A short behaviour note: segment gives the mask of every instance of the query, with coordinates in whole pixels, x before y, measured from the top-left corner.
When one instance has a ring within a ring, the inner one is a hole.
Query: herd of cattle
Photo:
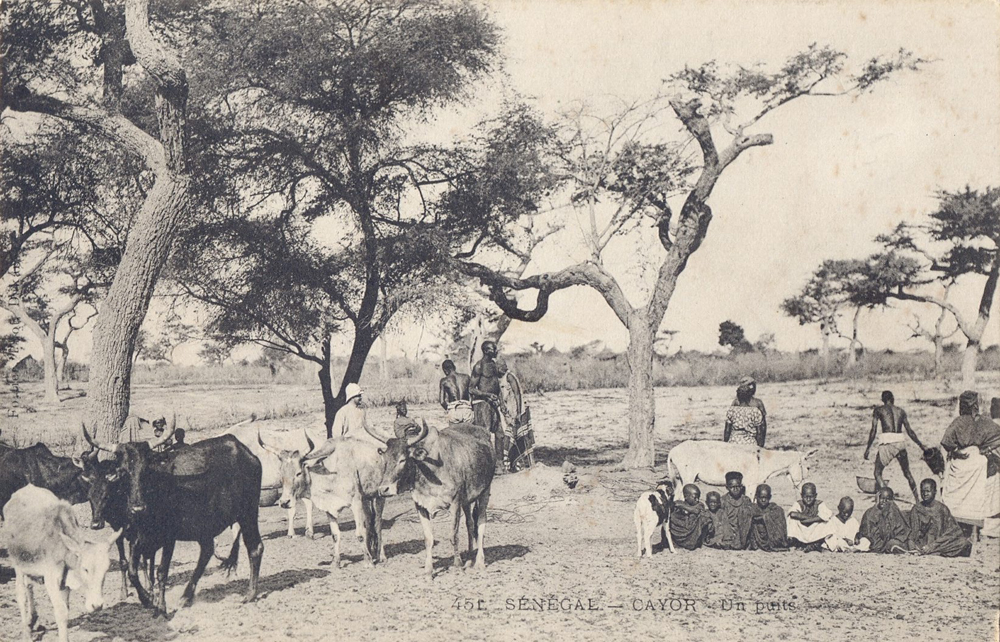
[[[25,638],[30,640],[36,617],[30,583],[41,578],[54,605],[60,641],[67,641],[69,589],[84,591],[88,612],[103,606],[101,591],[112,542],[117,545],[122,571],[122,593],[126,596],[126,577],[143,605],[154,609],[154,615],[166,615],[165,586],[176,541],[198,542],[201,555],[181,597],[182,607],[191,604],[197,584],[215,551],[215,538],[232,525],[239,529],[222,567],[235,568],[241,539],[249,556],[250,582],[245,602],[256,598],[263,546],[258,523],[258,507],[276,503],[288,510],[288,535],[292,534],[297,499],[306,503],[308,534],[312,533],[312,506],[329,513],[336,565],[340,563],[339,511],[350,506],[367,561],[386,561],[381,534],[384,498],[410,490],[424,532],[426,547],[425,572],[432,576],[432,517],[440,511],[450,511],[455,566],[462,568],[458,537],[463,512],[466,520],[470,554],[476,548],[475,567],[483,568],[485,518],[494,472],[494,456],[487,431],[474,425],[452,425],[443,432],[425,424],[380,446],[350,438],[331,438],[318,447],[305,435],[306,449],[289,450],[265,443],[255,424],[244,422],[215,437],[189,444],[166,447],[174,428],[155,441],[103,444],[81,428],[89,448],[78,457],[57,457],[42,443],[21,450],[0,444],[0,516],[5,520],[0,536],[16,575],[15,584]],[[92,528],[80,528],[69,505],[90,501]],[[161,559],[153,572],[157,552]]]

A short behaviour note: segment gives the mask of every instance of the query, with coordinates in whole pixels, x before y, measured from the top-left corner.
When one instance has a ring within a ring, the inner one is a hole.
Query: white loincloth
[[[447,406],[447,417],[449,423],[472,423],[474,418],[474,414],[471,401],[465,400],[458,400],[449,403]]]
[[[984,519],[1000,514],[1000,474],[987,478],[987,458],[980,453],[978,446],[970,446],[957,451],[969,456],[965,459],[951,458],[947,463],[941,487],[941,500],[949,509],[954,517],[964,519]]]

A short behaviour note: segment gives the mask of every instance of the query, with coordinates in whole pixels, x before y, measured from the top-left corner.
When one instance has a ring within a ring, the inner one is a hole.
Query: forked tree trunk
[[[628,398],[628,437],[629,447],[620,466],[627,468],[652,467],[655,461],[654,431],[655,421],[655,404],[652,374],[654,334],[646,315],[634,311],[629,320],[629,343],[627,351],[627,362],[629,371],[627,392]]]
[[[327,430],[328,438],[333,437],[332,431],[333,421],[337,412],[346,404],[346,388],[349,383],[358,383],[361,377],[367,359],[377,337],[372,336],[370,332],[362,331],[356,331],[351,353],[341,381],[337,395],[333,399],[332,403],[326,404]]]
[[[126,248],[94,328],[93,351],[91,358],[88,397],[88,422],[100,440],[110,443],[118,442],[120,430],[129,412],[130,385],[135,343],[161,270],[168,257],[170,247],[182,219],[190,205],[190,182],[187,177],[166,171],[158,177],[134,221],[129,233]]]
[[[339,408],[336,404],[336,398],[333,392],[332,385],[331,360],[331,347],[330,338],[329,336],[324,339],[322,346],[322,361],[318,372],[324,404],[325,424],[328,438],[332,437],[332,428],[336,413]]]

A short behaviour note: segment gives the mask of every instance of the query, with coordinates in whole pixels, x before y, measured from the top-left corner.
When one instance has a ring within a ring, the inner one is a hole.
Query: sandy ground
[[[345,566],[331,567],[332,545],[325,519],[316,517],[318,539],[304,538],[302,510],[297,520],[298,538],[285,538],[284,511],[269,507],[260,514],[265,543],[260,598],[253,604],[240,603],[247,584],[245,555],[235,575],[228,578],[214,562],[200,584],[195,604],[157,621],[132,598],[118,604],[119,575],[109,574],[104,590],[110,605],[98,614],[83,615],[80,596],[71,598],[72,640],[244,640],[419,639],[577,639],[588,640],[656,638],[694,640],[996,640],[1000,605],[1000,547],[995,539],[978,542],[972,558],[951,560],[904,556],[700,551],[659,552],[650,560],[636,561],[632,512],[636,496],[662,474],[669,446],[687,438],[720,438],[722,418],[734,391],[727,388],[657,389],[657,469],[605,474],[599,466],[620,460],[625,448],[625,395],[619,390],[568,392],[529,397],[542,467],[495,480],[486,539],[486,571],[452,571],[450,543],[438,541],[434,580],[422,577],[423,537],[409,497],[395,498],[386,505],[388,563],[371,568],[363,562],[347,510],[343,516]],[[922,440],[936,445],[953,412],[956,390],[940,382],[812,382],[764,385],[758,392],[769,410],[769,447],[820,448],[808,475],[818,486],[820,499],[834,503],[845,494],[856,498],[858,517],[872,502],[856,489],[855,474],[871,475],[871,464],[861,459],[873,407],[882,388],[892,388]],[[0,559],[0,640],[16,639],[18,616],[10,569]],[[168,608],[174,610],[197,555],[197,545],[178,544],[167,595]],[[317,429],[322,417],[311,415],[266,423],[273,430]],[[581,483],[572,491],[563,484],[559,465],[566,458],[580,465]],[[796,498],[790,483],[782,478],[774,483],[775,500],[786,507]],[[414,406],[410,414],[441,422],[443,413],[429,406]],[[917,479],[930,475],[911,443],[910,453]],[[891,484],[905,492],[905,482],[895,463],[886,472]],[[376,425],[389,426],[391,408],[371,411]],[[40,618],[52,627],[51,607],[41,591]],[[1000,378],[995,373],[984,381],[984,389],[1000,390]],[[439,521],[435,527],[439,540],[447,528]],[[56,640],[54,629],[42,639]]]

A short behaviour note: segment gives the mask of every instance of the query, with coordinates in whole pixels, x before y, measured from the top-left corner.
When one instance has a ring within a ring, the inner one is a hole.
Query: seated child
[[[698,549],[714,531],[712,520],[708,515],[708,511],[700,501],[700,490],[695,484],[688,484],[683,487],[684,502],[674,504],[670,519],[670,529],[673,542],[679,547],[689,550]]]
[[[786,519],[783,510],[777,505],[771,502],[772,492],[770,486],[766,484],[762,484],[757,487],[748,542],[748,550],[759,550],[769,552],[783,552],[788,550]]]
[[[837,515],[829,521],[830,533],[824,542],[824,547],[828,550],[834,552],[866,552],[869,547],[869,541],[862,537],[857,545],[855,543],[860,525],[857,519],[853,518],[854,502],[850,497],[843,497],[839,502]]]
[[[719,493],[715,491],[711,491],[706,494],[707,516],[711,522],[711,534],[707,536],[704,542],[705,546],[713,548],[722,548],[722,534],[725,530],[725,515],[721,510],[721,497]]]

